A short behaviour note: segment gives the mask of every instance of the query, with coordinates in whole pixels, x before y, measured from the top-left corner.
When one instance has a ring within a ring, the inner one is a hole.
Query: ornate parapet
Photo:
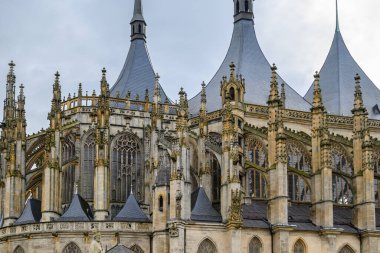
[[[21,236],[27,238],[34,234],[44,234],[42,233],[58,235],[62,233],[79,234],[85,234],[91,231],[98,231],[103,234],[106,233],[126,233],[130,232],[137,233],[135,232],[144,233],[151,233],[152,229],[152,224],[148,223],[121,222],[117,222],[107,221],[97,222],[93,221],[94,222],[55,222],[41,223],[21,225],[6,227],[0,229],[0,241],[4,241],[8,240],[13,237],[19,237]]]

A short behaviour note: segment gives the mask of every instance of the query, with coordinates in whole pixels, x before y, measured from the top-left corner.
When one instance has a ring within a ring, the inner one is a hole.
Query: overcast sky
[[[116,80],[123,66],[130,44],[130,22],[133,10],[133,0],[27,0],[0,0],[0,100],[4,101],[6,78],[9,60],[15,60],[16,66],[17,84],[24,83],[27,103],[28,134],[49,126],[46,118],[49,110],[55,71],[60,70],[63,95],[76,92],[78,83],[82,81],[84,90],[98,90],[102,66],[108,69],[108,80],[111,86]],[[227,51],[232,33],[233,19],[233,7],[232,0],[143,0],[144,14],[147,24],[147,39],[149,52],[155,71],[160,73],[161,82],[170,98],[176,101],[179,88],[182,85],[191,97],[199,92],[201,82],[210,80],[217,70]],[[268,60],[276,63],[283,78],[303,96],[312,82],[314,71],[320,69],[326,57],[332,41],[335,25],[335,0],[256,0],[254,4],[255,26],[259,42]],[[380,28],[380,0],[340,0],[340,27],[347,46],[356,60],[375,84],[380,85]]]

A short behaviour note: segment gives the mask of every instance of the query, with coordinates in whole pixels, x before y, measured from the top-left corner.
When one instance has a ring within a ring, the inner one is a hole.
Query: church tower
[[[134,10],[133,17],[130,23],[131,27],[131,41],[138,39],[142,39],[145,40],[146,38],[146,33],[145,35],[146,29],[146,23],[144,19],[143,14],[142,0],[135,0]]]

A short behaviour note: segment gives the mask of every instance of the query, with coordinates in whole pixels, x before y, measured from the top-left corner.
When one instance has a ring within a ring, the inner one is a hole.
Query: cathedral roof
[[[155,73],[148,52],[145,37],[145,21],[143,17],[141,0],[135,0],[135,4],[134,15],[131,21],[132,33],[132,39],[127,57],[122,70],[116,82],[110,90],[112,97],[116,97],[125,98],[129,92],[132,100],[138,95],[141,100],[144,99],[146,90],[149,92],[150,101],[152,101],[155,81]],[[165,102],[166,100],[171,101],[167,97],[160,84],[161,93],[161,101]],[[136,31],[141,28],[140,32]]]
[[[124,246],[120,244],[119,244],[115,246],[114,247],[107,251],[107,253],[135,253],[135,252]]]
[[[192,207],[191,216],[191,220],[195,221],[216,222],[222,222],[222,218],[220,214],[215,210],[205,191],[203,187],[199,187],[197,190],[192,193],[191,200]]]
[[[0,219],[0,228],[2,228],[3,224],[3,214],[1,214]]]
[[[78,194],[74,194],[74,195],[69,207],[65,212],[58,220],[59,221],[89,221],[93,219],[93,215],[91,209],[91,208],[87,202]]]
[[[133,193],[131,193],[128,198],[125,204],[119,213],[115,216],[113,220],[116,221],[141,222],[150,222],[150,220],[147,215],[143,212],[138,203]]]
[[[30,198],[29,198],[26,203],[23,211],[21,215],[16,221],[13,225],[20,225],[25,224],[38,223],[39,222],[42,216],[41,211],[41,201],[36,199]]]
[[[220,84],[223,76],[229,76],[229,66],[233,61],[236,66],[236,73],[242,76],[245,80],[245,102],[260,105],[267,105],[268,98],[270,90],[271,66],[262,51],[258,42],[255,31],[253,19],[240,19],[235,22],[231,41],[229,49],[225,58],[219,69],[206,87],[207,101],[207,108],[208,112],[215,111],[221,109],[222,104],[220,95]],[[278,77],[279,84],[285,83],[286,101],[286,107],[290,109],[309,111],[311,106],[307,101],[292,88],[280,77]],[[201,93],[189,100],[189,109],[191,114],[198,115],[201,102]]]
[[[380,103],[380,91],[364,72],[352,56],[349,51],[343,39],[339,26],[338,15],[337,18],[334,38],[330,50],[321,70],[320,71],[320,83],[324,105],[328,113],[339,115],[352,116],[351,110],[353,107],[355,84],[354,78],[356,74],[359,74],[361,78],[361,84],[365,107],[367,108],[370,118],[380,119],[380,113],[379,109]],[[313,98],[313,84],[304,97],[307,101],[312,102]]]
[[[353,220],[353,209],[350,207],[342,207],[334,206],[333,213],[333,217],[334,227],[341,229],[343,229],[345,232],[356,233],[359,231],[353,226],[352,222]]]

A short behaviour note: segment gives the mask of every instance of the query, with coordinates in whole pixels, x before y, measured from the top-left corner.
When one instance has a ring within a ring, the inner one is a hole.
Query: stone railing
[[[152,227],[151,223],[118,222],[106,221],[98,222],[55,222],[41,223],[21,225],[6,227],[0,229],[0,240],[3,240],[11,236],[19,236],[37,233],[85,233],[93,231],[106,232],[146,232],[148,233],[152,231]]]

